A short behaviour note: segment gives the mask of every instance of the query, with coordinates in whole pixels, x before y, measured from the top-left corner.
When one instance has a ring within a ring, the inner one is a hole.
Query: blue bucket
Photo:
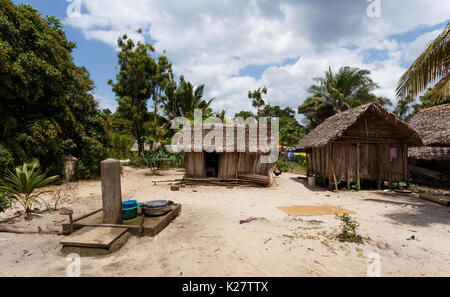
[[[130,200],[122,202],[122,216],[123,220],[127,220],[135,218],[137,215],[137,209],[138,209],[140,205],[138,204],[136,200]]]
[[[126,200],[128,201],[123,201],[122,203],[122,207],[123,209],[132,208],[136,206],[137,205],[137,201],[135,200]]]

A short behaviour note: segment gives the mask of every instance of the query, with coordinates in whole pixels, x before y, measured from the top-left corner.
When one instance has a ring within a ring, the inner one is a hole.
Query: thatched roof
[[[426,146],[424,147],[413,147],[408,149],[408,157],[413,159],[422,160],[428,160],[426,161],[434,160],[439,161],[450,160],[450,147],[436,147]]]
[[[327,119],[307,135],[298,143],[297,148],[299,149],[303,148],[320,147],[325,145],[332,141],[335,141],[342,137],[349,128],[357,122],[357,120],[367,113],[375,113],[385,120],[385,121],[394,126],[408,139],[407,143],[417,146],[421,146],[422,144],[419,135],[406,124],[394,115],[390,113],[383,107],[376,103],[370,103],[368,104],[362,105],[334,115]]]
[[[184,127],[182,131],[185,133],[190,133],[190,141],[185,142],[184,137],[179,139],[177,143],[170,146],[166,146],[166,149],[173,151],[198,152],[200,151],[215,152],[239,152],[262,153],[266,153],[272,151],[271,131],[271,127],[269,123],[265,132],[263,128],[260,131],[257,124],[212,124],[209,126],[199,126],[194,128],[193,124]],[[222,130],[222,139],[213,135]],[[268,135],[266,139],[260,138],[260,132],[264,135]],[[196,135],[200,136],[197,140],[195,139]]]
[[[421,110],[418,114],[415,115],[409,120],[408,125],[412,128],[419,134],[422,139],[423,143],[428,146],[433,146],[450,147],[450,104],[445,104]]]

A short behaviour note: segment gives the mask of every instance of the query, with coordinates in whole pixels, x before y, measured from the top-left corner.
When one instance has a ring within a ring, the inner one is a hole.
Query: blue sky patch
[[[250,64],[239,70],[238,75],[239,76],[250,76],[256,79],[256,80],[260,80],[265,70],[271,66],[272,66],[272,64],[258,65],[254,64]]]
[[[418,26],[414,29],[403,33],[389,35],[387,38],[396,40],[397,42],[401,42],[408,43],[412,42],[419,37],[419,36],[432,31],[438,30],[442,30],[445,26],[450,20],[449,18],[448,20],[438,24],[430,26],[422,25]]]
[[[388,59],[389,58],[388,53],[388,51],[384,49],[383,50],[379,49],[372,48],[365,50],[361,51],[361,53],[363,56],[363,63],[366,64],[373,63],[371,62],[378,61],[384,61]]]

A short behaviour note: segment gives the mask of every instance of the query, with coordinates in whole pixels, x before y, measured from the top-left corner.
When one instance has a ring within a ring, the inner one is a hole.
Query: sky
[[[308,96],[307,89],[313,82],[314,77],[322,76],[329,67],[336,71],[344,65],[371,70],[371,77],[380,87],[374,94],[396,101],[395,90],[398,79],[425,48],[443,29],[449,21],[450,0],[349,0],[345,1],[327,0],[217,0],[211,1],[201,0],[15,0],[12,2],[29,4],[36,8],[44,15],[52,15],[61,19],[68,39],[78,44],[73,53],[75,63],[88,69],[95,84],[94,96],[102,108],[108,108],[114,111],[117,105],[114,94],[107,82],[109,78],[114,79],[117,71],[117,38],[125,33],[133,39],[152,43],[158,53],[166,52],[177,77],[181,75],[196,85],[205,84],[205,99],[216,98],[212,106],[215,111],[226,110],[228,118],[241,110],[254,110],[247,96],[248,91],[264,86],[268,88],[267,102],[273,105],[288,106],[295,110]],[[140,27],[143,31],[143,35],[135,34]]]

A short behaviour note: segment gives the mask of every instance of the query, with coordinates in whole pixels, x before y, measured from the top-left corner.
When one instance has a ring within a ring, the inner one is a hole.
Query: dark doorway
[[[217,153],[205,153],[206,173],[206,177],[217,177],[218,175],[218,161],[219,157]]]

